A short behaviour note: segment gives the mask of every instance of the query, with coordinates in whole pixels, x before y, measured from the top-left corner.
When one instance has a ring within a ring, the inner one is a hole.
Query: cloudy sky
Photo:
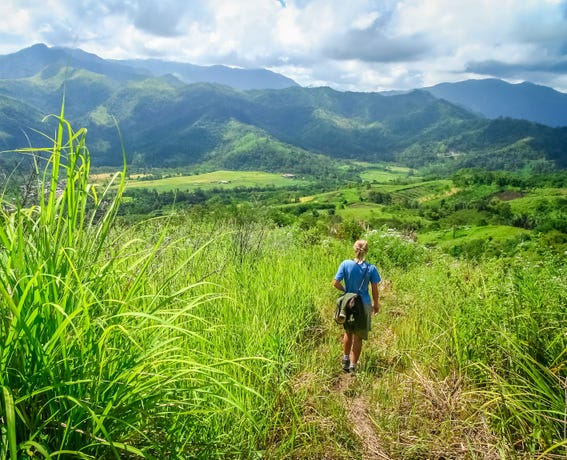
[[[40,42],[53,46],[77,47],[105,58],[136,58],[155,57],[203,65],[220,64],[250,68],[266,68],[288,76],[304,86],[329,86],[341,90],[366,91],[400,90],[433,85],[439,82],[494,77],[513,82],[529,81],[567,92],[567,0],[214,0],[2,0],[0,7],[0,54],[7,54]]]

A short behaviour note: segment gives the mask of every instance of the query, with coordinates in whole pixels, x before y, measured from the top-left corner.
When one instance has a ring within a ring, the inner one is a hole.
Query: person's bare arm
[[[333,281],[333,286],[340,291],[344,292],[345,290],[345,289],[341,283],[341,282],[335,279]]]
[[[371,286],[372,295],[373,303],[372,302],[373,313],[376,314],[378,313],[380,307],[379,302],[379,298],[378,283],[372,283]]]

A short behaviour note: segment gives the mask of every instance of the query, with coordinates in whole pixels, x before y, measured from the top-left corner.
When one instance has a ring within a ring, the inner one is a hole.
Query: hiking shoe
[[[350,364],[350,359],[347,357],[343,357],[342,360],[342,367],[344,371],[345,372],[349,372]]]
[[[357,369],[355,364],[350,364],[348,372],[352,374],[355,374]]]

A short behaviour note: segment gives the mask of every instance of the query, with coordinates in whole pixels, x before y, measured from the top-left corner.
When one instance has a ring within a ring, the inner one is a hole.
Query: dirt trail
[[[304,450],[299,448],[296,459],[343,460],[357,459],[368,460],[391,460],[391,457],[387,455],[372,417],[373,409],[369,401],[368,396],[376,379],[381,379],[380,373],[372,367],[361,370],[360,374],[343,373],[340,367],[342,332],[334,322],[331,328],[318,330],[319,349],[314,350],[314,356],[328,356],[329,350],[328,333],[337,338],[331,352],[338,361],[330,375],[327,368],[315,372],[311,370],[299,374],[294,384],[298,391],[307,388],[309,395],[304,403],[303,417],[307,426],[315,426],[316,438],[315,451],[312,446],[306,445]],[[370,349],[388,347],[392,334],[385,334],[379,327],[364,346]],[[390,282],[385,282],[380,286],[381,296],[389,294]],[[338,418],[338,406],[343,409],[346,416]],[[325,316],[330,308],[325,307]],[[330,405],[324,402],[331,400]],[[347,426],[348,434],[344,433]],[[381,321],[378,316],[376,321]],[[313,435],[309,433],[307,438]]]
[[[362,458],[365,460],[390,460],[389,456],[385,454],[381,447],[381,443],[376,434],[372,421],[367,412],[368,403],[364,397],[351,390],[356,375],[344,374],[338,380],[334,390],[337,394],[341,394],[345,396],[345,404],[350,424],[360,441],[362,449]]]
[[[375,430],[374,424],[367,410],[368,406],[368,402],[364,395],[355,389],[357,375],[345,373],[340,376],[332,390],[336,396],[343,396],[345,407],[350,424],[360,441],[362,458],[365,460],[390,460],[390,457],[384,452],[379,438]],[[389,281],[380,284],[380,296],[382,299],[386,296],[391,293],[391,285]],[[377,341],[381,340],[380,336],[375,336],[370,338],[369,343],[375,346]],[[368,342],[364,346],[369,347]]]
[[[389,460],[390,458],[384,451],[375,429],[374,424],[367,411],[368,406],[368,402],[365,397],[353,388],[356,383],[357,376],[350,374],[342,374],[338,380],[333,390],[337,393],[344,395],[345,407],[350,424],[359,439],[362,450],[362,458],[370,460]],[[390,294],[391,288],[389,281],[380,284],[380,296],[383,300],[385,294]],[[370,339],[372,343],[380,338],[375,336]]]

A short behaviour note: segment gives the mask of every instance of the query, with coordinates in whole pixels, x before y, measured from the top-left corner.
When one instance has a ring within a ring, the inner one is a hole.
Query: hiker
[[[368,251],[368,244],[366,240],[357,240],[353,246],[355,258],[344,260],[340,265],[333,281],[334,287],[340,291],[350,293],[359,293],[363,306],[363,314],[354,326],[345,321],[344,325],[342,369],[346,372],[355,372],[362,348],[362,341],[367,340],[371,325],[371,316],[378,313],[379,309],[378,283],[381,279],[376,266],[367,262],[365,258]],[[369,284],[372,292],[372,300],[369,294]]]

